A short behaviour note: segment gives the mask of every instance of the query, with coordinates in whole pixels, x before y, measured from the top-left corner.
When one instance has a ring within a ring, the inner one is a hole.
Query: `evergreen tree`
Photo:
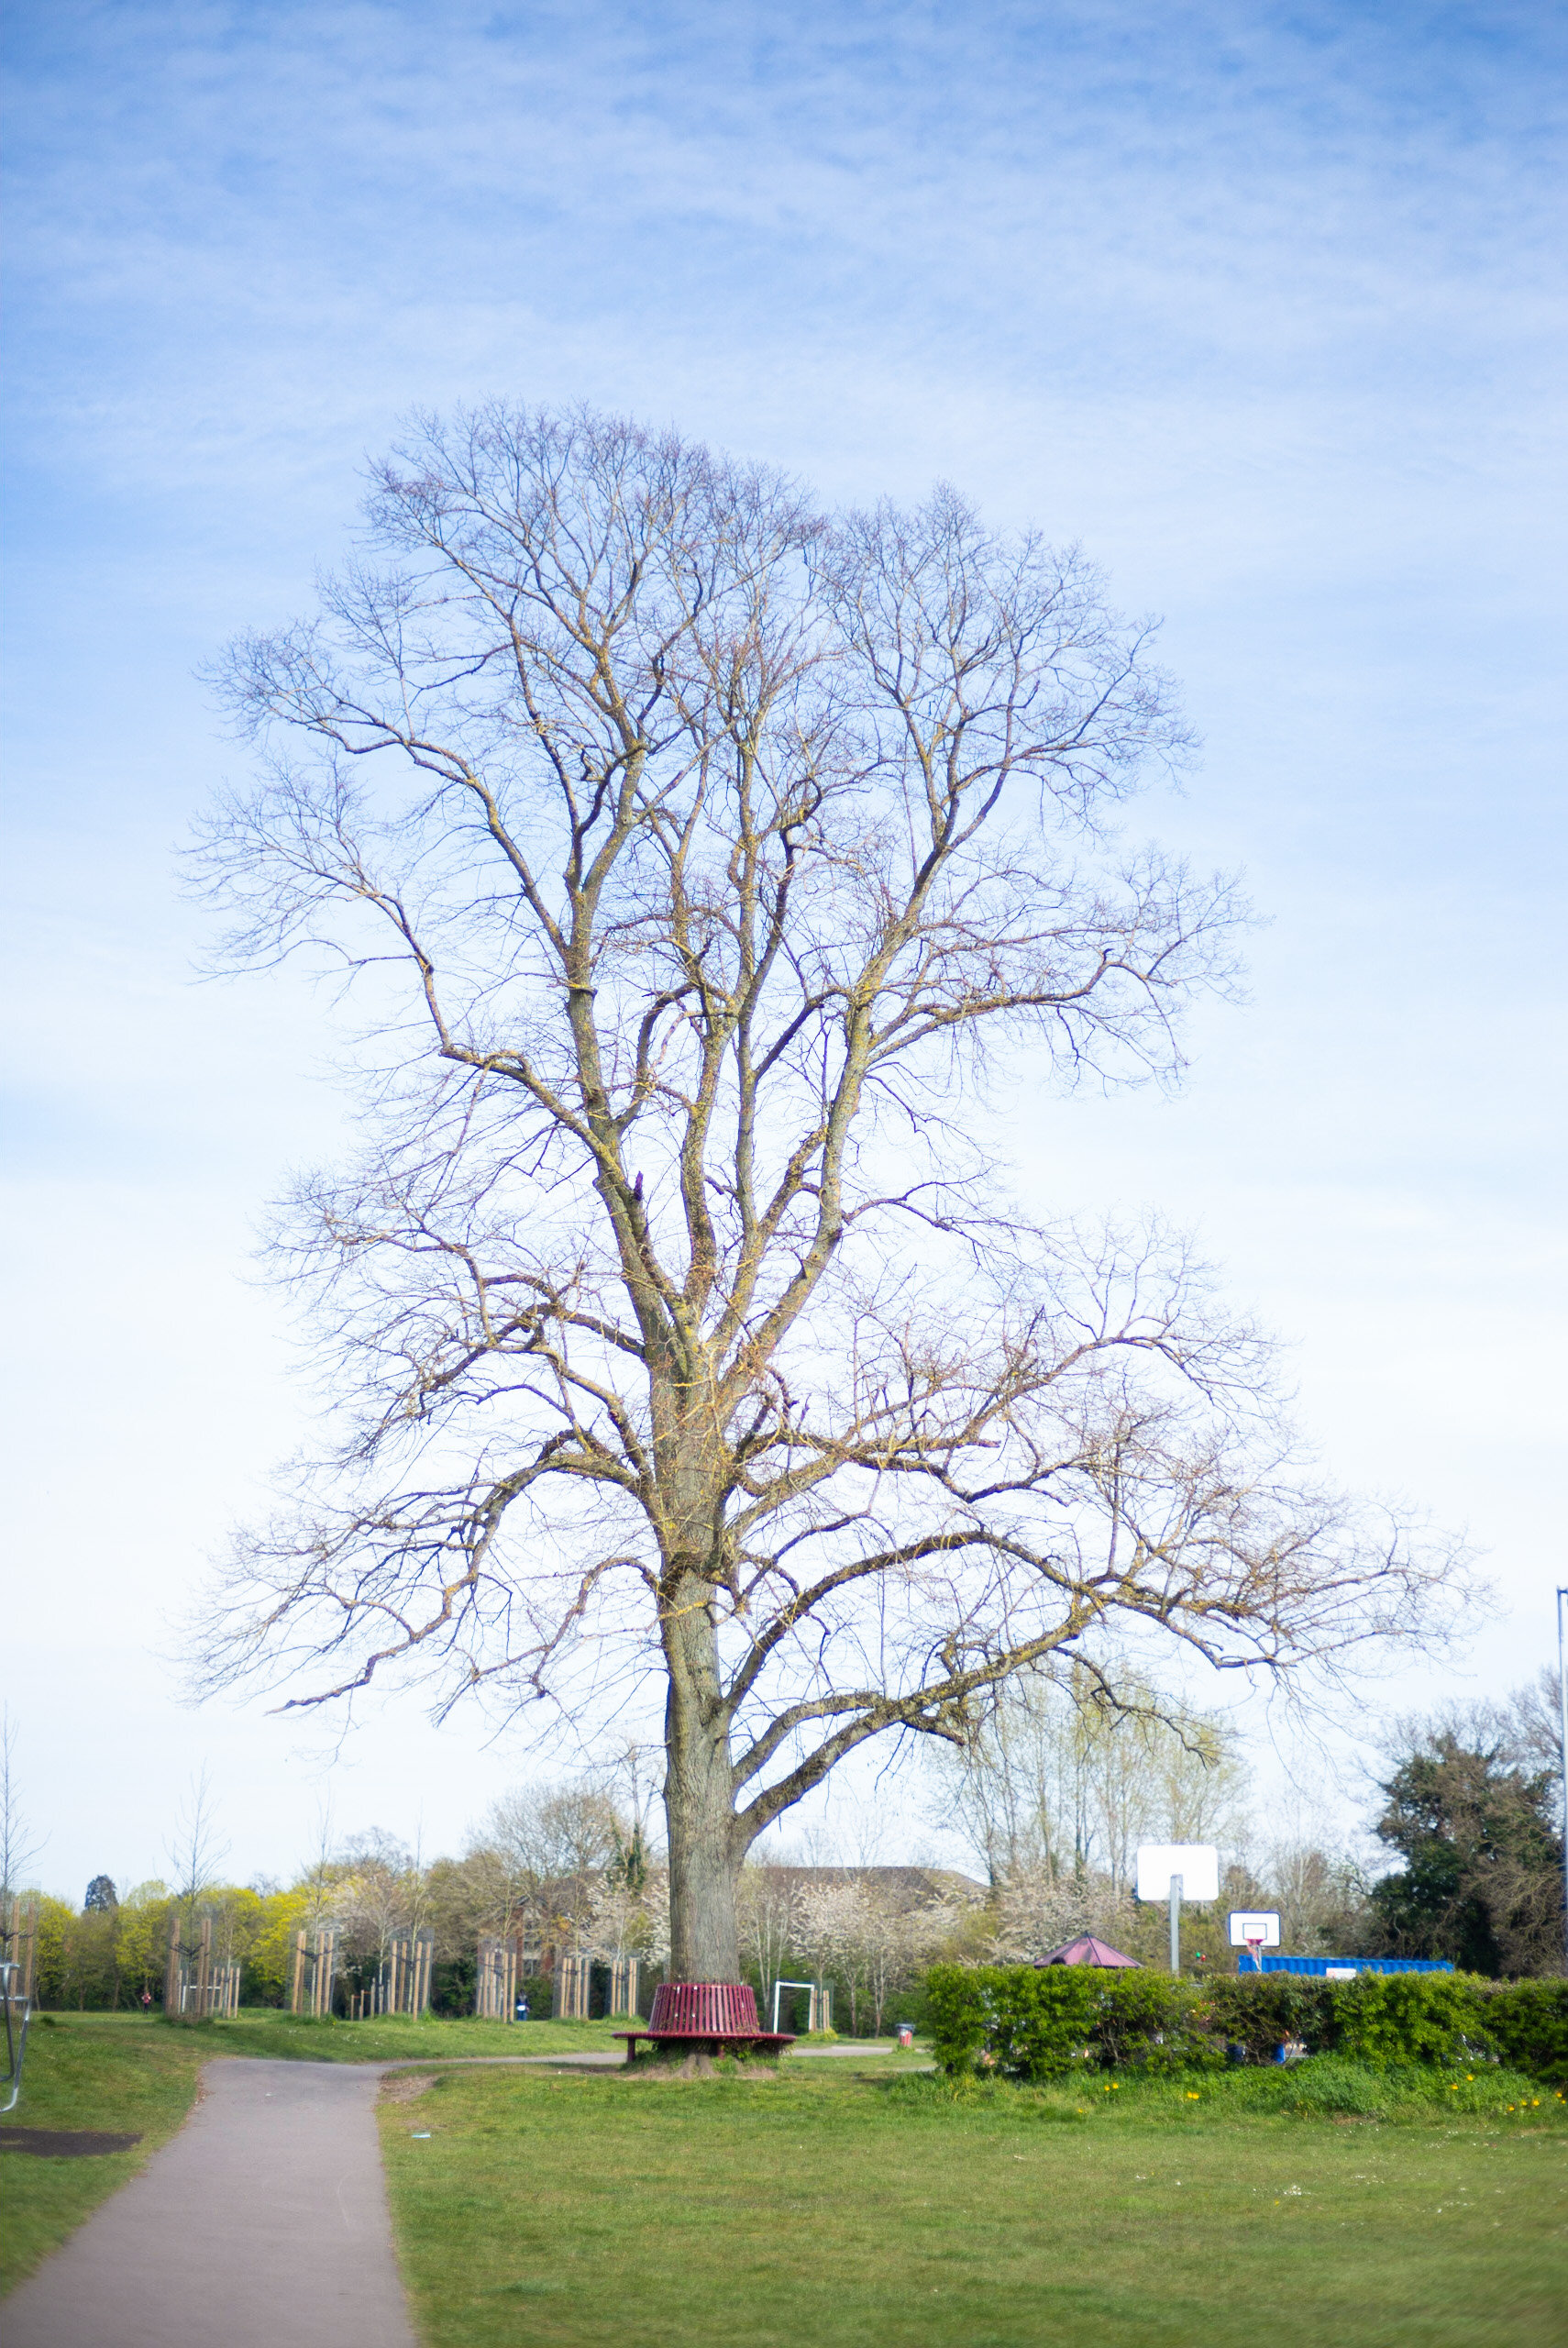
[[[1464,1734],[1462,1725],[1447,1724],[1419,1732],[1383,1788],[1386,1804],[1375,1829],[1380,1839],[1404,1857],[1406,1866],[1377,1883],[1371,1899],[1375,1934],[1385,1953],[1449,1958],[1462,1968],[1495,1977],[1561,1969],[1562,1943],[1562,1854],[1551,1817],[1551,1772],[1518,1766],[1504,1739]]]

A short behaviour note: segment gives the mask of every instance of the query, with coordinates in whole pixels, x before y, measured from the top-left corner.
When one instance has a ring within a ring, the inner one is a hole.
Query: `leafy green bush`
[[[927,1977],[928,2013],[938,2063],[947,2072],[996,2068],[1011,2078],[1038,2080],[1058,2076],[1084,2059],[1097,2017],[1097,1977],[1088,1968],[968,1967],[949,1965],[933,1967]]]
[[[1503,2055],[1517,2070],[1553,2084],[1568,2086],[1568,1978],[1518,1981],[1483,1994],[1482,2009],[1485,2032]]]
[[[1240,2044],[1253,2063],[1270,2062],[1283,2042],[1294,2035],[1313,2048],[1326,2043],[1330,2015],[1330,1985],[1319,1977],[1289,1975],[1225,1977],[1206,1985],[1206,1999],[1214,2033],[1228,2044]]]
[[[1157,2073],[1211,2068],[1222,2061],[1225,2044],[1242,2044],[1254,2063],[1267,2063],[1286,2038],[1298,2037],[1311,2054],[1331,2054],[1372,2070],[1465,2066],[1503,2057],[1517,2072],[1551,2082],[1568,2082],[1568,1981],[1529,1981],[1496,1986],[1467,1975],[1363,1975],[1340,1984],[1311,1976],[1268,1976],[1190,1984],[1148,1969],[1119,1974],[1088,1967],[969,1967],[948,1965],[933,1968],[926,1984],[929,2026],[938,2063],[948,2074],[990,2072],[1016,2081],[1047,2081],[1084,2066]]]
[[[1088,1968],[1073,1968],[1084,1972],[1099,1992],[1091,2033],[1093,2059],[1105,2069],[1133,2066],[1152,2073],[1214,2067],[1224,2060],[1222,2048],[1213,2034],[1208,1985],[1196,1989],[1184,1982],[1153,1971],[1105,1972]]]
[[[1410,2063],[1451,2065],[1487,2051],[1486,1993],[1475,1978],[1465,1975],[1364,1974],[1351,1982],[1330,1985],[1328,2044],[1332,2051],[1376,2068]]]
[[[998,2020],[994,2048],[998,2065],[1009,2077],[1036,2081],[1057,2077],[1081,2066],[1088,2059],[1098,2017],[1097,1983],[1081,1968],[999,1969]]]
[[[927,1980],[928,2018],[939,2065],[950,2073],[980,2068],[1017,2080],[1042,2082],[1082,2067],[1139,2066],[1151,2071],[1208,2066],[1223,2059],[1208,2026],[1205,2000],[1187,1985],[1153,1972],[1113,1973],[1089,1967],[968,1967],[944,1966],[933,1968]]]
[[[432,1966],[431,2010],[437,2016],[455,2019],[471,2014],[474,2009],[477,1966],[474,1956],[463,1955],[449,1960],[437,1960]]]
[[[925,1982],[928,2026],[940,2070],[954,2075],[971,2070],[987,2040],[988,2018],[979,1968],[939,1964],[929,1970]]]

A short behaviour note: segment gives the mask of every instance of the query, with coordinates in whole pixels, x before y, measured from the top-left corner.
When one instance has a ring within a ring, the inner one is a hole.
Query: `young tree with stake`
[[[237,645],[222,680],[237,725],[263,747],[264,777],[212,822],[205,852],[242,962],[313,948],[369,988],[364,1153],[355,1168],[304,1184],[277,1237],[282,1262],[315,1300],[337,1413],[335,1441],[274,1527],[242,1541],[206,1632],[208,1675],[282,1674],[314,1704],[414,1672],[447,1703],[477,1688],[593,1711],[613,1657],[663,1679],[673,1974],[736,1977],[736,1876],[755,1838],[867,1739],[912,1733],[959,1740],[1014,1670],[1079,1661],[1114,1698],[1118,1623],[1230,1669],[1300,1667],[1418,1625],[1448,1571],[1296,1474],[1254,1335],[1214,1310],[1185,1250],[1161,1235],[1026,1228],[965,1123],[993,1046],[1027,1053],[1038,1080],[1176,1075],[1182,1005],[1228,976],[1237,907],[1230,886],[1115,846],[1110,823],[1143,771],[1186,751],[1170,686],[1081,557],[992,533],[948,490],[919,510],[825,515],[790,481],[609,417],[495,407],[420,427],[373,478],[367,557],[326,585],[315,620]]]

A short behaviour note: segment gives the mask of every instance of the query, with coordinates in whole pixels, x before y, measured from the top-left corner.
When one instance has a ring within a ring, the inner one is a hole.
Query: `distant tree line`
[[[1007,1688],[974,1740],[939,1778],[937,1824],[960,1831],[981,1855],[986,1880],[928,1866],[823,1866],[786,1850],[747,1865],[738,1885],[742,1967],[766,2003],[777,1980],[808,1980],[833,1991],[835,2021],[878,2032],[899,2014],[933,1961],[1020,1963],[1090,1931],[1143,1962],[1165,1963],[1166,1918],[1132,1899],[1132,1858],[1140,1840],[1214,1841],[1225,1857],[1220,1910],[1187,1914],[1183,1965],[1195,1975],[1234,1969],[1219,1920],[1229,1906],[1277,1909],[1284,1947],[1304,1954],[1445,1956],[1462,1969],[1498,1978],[1563,1972],[1562,1826],[1555,1676],[1545,1674],[1502,1703],[1450,1709],[1393,1725],[1372,1822],[1388,1866],[1297,1837],[1253,1848],[1234,1731],[1217,1716],[1101,1703],[1089,1682],[1021,1678]],[[176,1882],[144,1881],[121,1895],[106,1873],[93,1877],[81,1906],[39,1896],[36,1991],[45,2006],[121,2010],[160,1999],[171,1927],[211,1917],[215,1957],[241,1965],[245,2003],[284,2004],[296,1933],[337,1930],[345,1997],[371,1984],[397,1939],[425,1931],[435,1936],[437,2010],[469,2011],[479,1938],[495,1933],[517,1946],[525,1977],[566,1953],[642,1957],[651,1981],[669,1957],[668,1882],[663,1854],[649,1843],[641,1802],[588,1783],[520,1788],[497,1800],[461,1856],[426,1860],[383,1829],[322,1847],[293,1882],[238,1885],[219,1878],[206,1789],[198,1789],[173,1854]]]
[[[1284,1948],[1305,1954],[1437,1957],[1494,1978],[1562,1973],[1564,1959],[1562,1828],[1556,1675],[1548,1672],[1502,1702],[1448,1708],[1391,1725],[1371,1824],[1385,1864],[1287,1834],[1257,1845],[1234,1730],[1220,1717],[1174,1709],[1125,1679],[1114,1705],[1084,1672],[1066,1681],[1025,1674],[1007,1687],[968,1746],[946,1767],[945,1811],[985,1855],[990,1882],[988,1961],[1016,1962],[1043,1955],[1078,1933],[1090,1931],[1140,1960],[1164,1962],[1167,1920],[1132,1898],[1134,1851],[1142,1840],[1216,1843],[1225,1861],[1220,1906],[1277,1910]],[[1217,1918],[1190,1913],[1184,1927],[1183,1961],[1192,1971],[1231,1966],[1231,1952],[1216,1942]]]

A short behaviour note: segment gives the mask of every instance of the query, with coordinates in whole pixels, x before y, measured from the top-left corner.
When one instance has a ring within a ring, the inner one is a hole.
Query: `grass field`
[[[1137,2342],[1161,2348],[1559,2348],[1568,2300],[1568,2113],[1554,2095],[1496,2076],[1392,2082],[1335,2064],[1317,2080],[1282,2072],[1074,2095],[983,2088],[957,2098],[934,2079],[891,2072],[883,2059],[786,2063],[776,2079],[449,2073],[413,2102],[383,2105],[383,2145],[405,2276],[429,2348],[1091,2348]]]
[[[0,2173],[0,2292],[20,2280],[104,2198],[131,2176],[183,2121],[194,2096],[201,2066],[218,2056],[233,2054],[352,2062],[577,2051],[613,2043],[602,2025],[425,2021],[391,2017],[362,2024],[298,2020],[254,2010],[236,2020],[183,2030],[127,2015],[37,2016],[28,2043],[23,2098],[6,2125],[140,2133],[142,2142],[128,2153],[80,2159],[58,2159],[7,2154]]]
[[[1557,2348],[1568,2294],[1568,2106],[1552,2091],[1496,2073],[1382,2076],[1323,2059],[1289,2070],[1038,2091],[980,2084],[955,2089],[890,2054],[791,2059],[775,2076],[455,2070],[382,2105],[383,2147],[404,2274],[427,2348],[984,2348],[1195,2347],[1341,2348]],[[185,2032],[127,2018],[65,2017],[35,2031],[17,2124],[143,2132],[136,2152],[73,2162],[5,2155],[0,2272],[17,2281],[180,2125],[204,2063],[226,2054],[430,2064],[477,2054],[581,2051],[611,2043],[605,2026],[458,2022],[319,2024],[257,2013]]]

